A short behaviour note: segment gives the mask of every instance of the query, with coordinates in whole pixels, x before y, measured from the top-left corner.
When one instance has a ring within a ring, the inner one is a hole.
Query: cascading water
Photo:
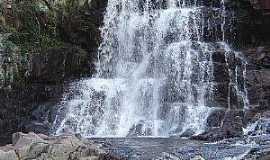
[[[209,102],[215,101],[212,95],[215,88],[215,82],[213,54],[217,52],[218,48],[224,52],[230,79],[229,92],[232,86],[240,100],[247,103],[244,85],[237,79],[245,74],[241,66],[246,64],[242,60],[239,68],[231,68],[228,60],[231,54],[238,55],[228,47],[225,41],[225,14],[224,0],[212,7],[206,7],[203,0],[131,0],[108,0],[108,4],[103,27],[101,31],[103,40],[99,49],[99,58],[96,66],[98,71],[96,77],[76,82],[63,99],[59,113],[55,121],[55,134],[60,134],[68,130],[86,136],[115,136],[119,137],[132,136],[168,136],[176,134],[185,134],[194,135],[202,133],[206,129],[207,118],[215,106]],[[230,108],[230,99],[228,95],[228,108]]]

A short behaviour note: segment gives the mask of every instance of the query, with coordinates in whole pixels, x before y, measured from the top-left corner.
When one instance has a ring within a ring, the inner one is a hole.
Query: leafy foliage
[[[40,1],[25,0],[27,1],[21,1],[15,4],[12,9],[13,13],[12,14],[15,20],[13,24],[9,24],[10,28],[15,27],[16,29],[12,33],[9,39],[11,41],[18,45],[21,48],[22,54],[29,53],[40,53],[41,51],[51,47],[57,46],[63,44],[57,39],[56,28],[56,16],[54,12],[49,10],[45,11],[43,9],[47,7]]]

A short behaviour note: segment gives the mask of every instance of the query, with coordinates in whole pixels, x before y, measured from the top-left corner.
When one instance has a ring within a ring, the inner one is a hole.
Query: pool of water
[[[122,157],[123,159],[134,160],[171,160],[188,160],[201,157],[208,160],[230,160],[232,159],[239,160],[249,154],[253,147],[250,145],[234,144],[230,142],[209,143],[201,141],[196,141],[187,139],[177,138],[152,138],[146,137],[148,138],[92,138],[91,140],[98,144],[101,144],[103,149],[104,149],[112,154]]]

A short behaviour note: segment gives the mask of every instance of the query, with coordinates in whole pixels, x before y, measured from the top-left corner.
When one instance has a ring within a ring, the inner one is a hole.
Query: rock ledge
[[[44,135],[40,134],[36,134],[32,132],[25,134],[20,132],[18,133],[14,133],[12,137],[12,144],[0,147],[0,160],[27,160],[31,159],[38,160],[117,160],[121,159],[110,155],[103,150],[97,145],[89,141],[85,141],[79,138],[74,135],[66,135],[51,137]]]

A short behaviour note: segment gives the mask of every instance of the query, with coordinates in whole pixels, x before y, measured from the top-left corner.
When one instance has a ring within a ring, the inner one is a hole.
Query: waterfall
[[[75,82],[63,98],[55,123],[55,133],[59,134],[69,131],[82,134],[87,137],[95,136],[99,137],[154,136],[188,135],[188,136],[200,134],[207,129],[207,118],[216,107],[215,91],[218,90],[216,86],[218,80],[215,75],[216,62],[213,58],[216,54],[222,52],[225,56],[226,63],[225,67],[229,74],[223,74],[229,79],[227,100],[225,108],[231,109],[233,94],[246,107],[248,103],[244,81],[246,63],[239,53],[233,51],[226,42],[226,8],[223,0],[216,4],[210,4],[205,0],[109,0],[104,20],[104,25],[101,29],[102,42],[100,45],[96,65],[97,73],[94,77]],[[236,65],[231,66],[231,56],[241,61]]]

